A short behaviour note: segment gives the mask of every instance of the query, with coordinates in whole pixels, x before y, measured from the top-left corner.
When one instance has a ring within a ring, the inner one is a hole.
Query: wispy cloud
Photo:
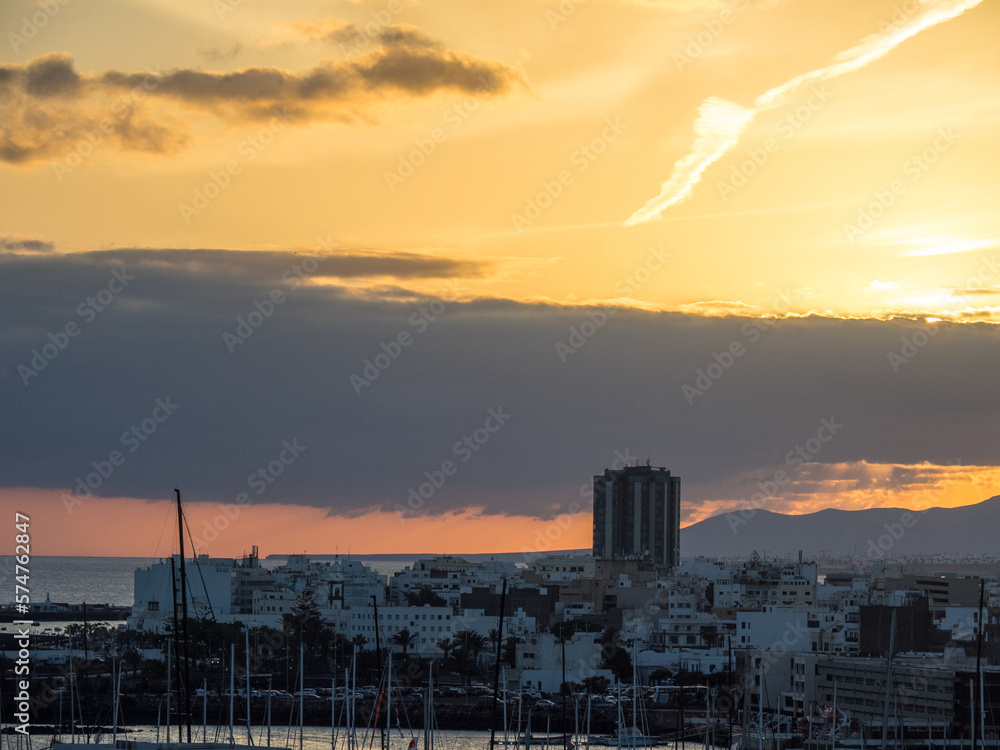
[[[663,184],[659,195],[650,200],[626,221],[626,225],[632,225],[658,218],[661,212],[672,205],[683,201],[688,197],[706,169],[734,146],[757,112],[716,97],[710,97],[700,106],[695,128],[696,139],[692,150],[687,156],[675,163],[675,171],[671,178]]]
[[[750,109],[712,96],[702,104],[695,125],[696,140],[690,153],[676,163],[673,176],[662,185],[660,193],[631,215],[624,224],[629,226],[659,218],[662,211],[686,199],[700,180],[705,169],[720,158],[738,142],[739,137],[756,115],[784,105],[803,87],[856,71],[885,56],[897,46],[925,29],[949,20],[980,4],[983,0],[926,0],[921,9],[913,18],[865,38],[860,43],[837,55],[831,64],[795,77],[761,94]]]

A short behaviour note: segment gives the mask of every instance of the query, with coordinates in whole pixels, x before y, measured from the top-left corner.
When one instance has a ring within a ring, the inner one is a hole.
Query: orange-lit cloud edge
[[[467,263],[482,269],[482,273],[451,278],[436,277],[401,280],[391,275],[340,276],[333,274],[316,274],[305,280],[303,284],[314,287],[330,287],[358,299],[406,305],[432,297],[448,302],[467,303],[484,300],[570,308],[611,308],[650,313],[671,313],[710,318],[819,319],[891,321],[897,319],[936,323],[985,323],[1000,325],[1000,304],[974,304],[972,297],[981,297],[1000,302],[1000,287],[973,278],[969,281],[978,285],[959,290],[946,287],[914,289],[893,299],[822,307],[810,302],[808,291],[798,290],[794,299],[783,299],[785,311],[777,312],[774,304],[763,306],[738,299],[709,298],[700,300],[659,302],[624,296],[606,297],[561,297],[556,295],[514,294],[503,291],[502,287],[545,266],[558,262],[561,258],[503,256],[408,249],[402,252],[417,259]],[[52,243],[37,237],[0,237],[0,253],[9,256],[56,256],[95,252],[85,248],[55,248]],[[340,251],[373,257],[394,257],[401,251],[392,249],[375,249],[359,245]],[[284,251],[291,255],[308,248],[269,248],[240,248],[241,252]],[[872,288],[896,290],[899,284],[872,280]],[[20,245],[42,245],[44,250],[20,249]],[[929,298],[936,300],[932,308],[921,303]],[[867,311],[856,311],[859,306]]]
[[[404,554],[523,553],[527,558],[547,551],[590,548],[592,541],[591,513],[587,511],[544,519],[521,516],[485,515],[475,507],[443,515],[406,516],[373,508],[347,516],[329,515],[327,509],[287,504],[256,504],[188,503],[184,509],[197,552],[215,557],[239,557],[257,545],[262,554]],[[683,508],[684,526],[718,514],[753,507],[797,515],[832,508],[854,510],[876,507],[894,507],[918,510],[933,507],[957,507],[981,502],[996,493],[1000,482],[1000,467],[988,466],[913,464],[873,464],[861,461],[837,464],[807,464],[798,479],[772,496],[753,498],[757,487],[750,476],[745,478],[745,497],[687,503]],[[61,556],[165,557],[176,551],[176,510],[172,501],[95,497],[67,503],[65,490],[13,488],[0,490],[0,507],[9,519],[17,512],[29,515],[32,555]],[[14,553],[14,533],[0,541],[0,554]]]

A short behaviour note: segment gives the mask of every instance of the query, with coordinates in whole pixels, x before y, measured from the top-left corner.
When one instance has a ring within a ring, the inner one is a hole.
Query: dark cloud
[[[392,45],[349,60],[325,60],[309,71],[299,74],[277,68],[257,66],[231,72],[208,72],[182,69],[154,76],[150,80],[154,95],[174,97],[191,104],[216,106],[222,104],[277,107],[283,105],[304,109],[317,102],[359,104],[373,101],[395,92],[423,96],[438,90],[451,90],[469,93],[481,92],[502,93],[515,84],[524,83],[520,73],[506,65],[484,61],[467,54],[428,46]],[[146,75],[109,72],[100,77],[101,82],[110,87],[130,88],[150,78]]]
[[[427,500],[420,512],[441,513],[468,506],[484,506],[487,512],[547,516],[586,501],[589,477],[615,461],[616,451],[667,466],[681,476],[687,508],[735,498],[817,434],[825,418],[844,425],[802,471],[801,481],[818,488],[843,477],[862,488],[865,476],[836,466],[861,461],[884,464],[994,465],[1000,429],[1000,394],[994,384],[1000,362],[999,327],[986,324],[955,324],[810,318],[765,322],[762,329],[751,319],[599,310],[486,300],[466,302],[371,299],[335,285],[295,287],[288,275],[305,254],[162,250],[117,250],[76,255],[8,255],[0,258],[6,293],[0,299],[0,347],[4,377],[0,383],[5,429],[0,437],[0,477],[6,486],[70,488],[123,446],[122,435],[151,414],[157,399],[171,398],[180,407],[101,484],[100,495],[166,498],[179,485],[190,500],[230,501],[247,489],[250,475],[276,458],[285,440],[298,439],[307,451],[258,497],[260,501],[310,504],[345,513],[372,506],[391,508],[451,460],[459,470]],[[400,288],[408,277],[446,273],[447,262],[347,252],[322,262],[314,273],[330,277],[396,274]],[[136,278],[89,322],[79,313],[109,285],[116,268]],[[50,341],[51,361],[25,386],[19,369]],[[258,323],[244,342],[228,347],[223,335],[239,333],[238,319]],[[512,415],[497,432],[483,431],[490,408]],[[70,322],[81,331],[61,349],[53,342]],[[468,436],[478,448],[463,462],[462,441]],[[451,272],[474,274],[484,269],[457,264]],[[352,375],[372,379],[357,394]],[[910,482],[904,468],[893,484]],[[743,352],[729,359],[734,342]]]
[[[217,47],[198,49],[199,56],[209,62],[215,63],[233,61],[242,53],[243,47],[239,42],[235,42],[230,48],[225,50]]]
[[[5,236],[0,238],[0,251],[13,252],[40,253],[48,253],[54,251],[54,243],[47,241],[31,238],[24,238]]]
[[[76,73],[71,57],[64,53],[52,53],[19,65],[0,65],[0,161],[22,163],[40,159],[58,159],[75,167],[82,158],[107,145],[123,150],[162,154],[174,153],[187,143],[187,136],[171,118],[160,115],[153,116],[143,111],[142,102],[147,94],[134,91],[120,94]]]
[[[60,96],[71,96],[79,93],[81,86],[81,78],[73,68],[71,56],[67,53],[55,52],[31,60],[18,70],[14,69],[11,71],[18,73],[23,83],[24,90],[30,95],[39,97]]]
[[[382,44],[365,53],[345,60],[324,60],[303,73],[259,65],[227,72],[188,69],[136,72],[109,71],[81,76],[75,69],[70,55],[55,52],[18,65],[0,65],[0,160],[15,163],[64,155],[85,139],[102,141],[123,149],[171,154],[187,144],[187,127],[177,120],[178,112],[161,112],[169,101],[234,122],[272,118],[279,112],[291,122],[329,121],[354,123],[374,121],[378,107],[391,99],[425,97],[443,90],[485,96],[501,95],[526,82],[521,72],[509,66],[446,49],[409,27],[390,27],[382,31]]]
[[[362,50],[374,43],[389,46],[426,48],[439,50],[444,48],[441,42],[430,37],[414,26],[407,24],[380,25],[374,33],[368,28],[369,24],[348,23],[344,24],[337,19],[320,19],[315,21],[299,23],[293,27],[296,33],[309,40],[319,40],[333,44],[342,45],[347,51]]]

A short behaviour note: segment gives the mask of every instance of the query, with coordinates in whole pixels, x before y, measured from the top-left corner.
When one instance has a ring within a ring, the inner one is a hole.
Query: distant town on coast
[[[123,664],[122,683],[134,721],[152,723],[167,692],[167,652],[180,620],[188,635],[185,666],[195,676],[173,705],[224,705],[228,679],[237,685],[255,722],[261,720],[265,700],[289,719],[300,709],[307,723],[328,721],[331,703],[353,701],[371,719],[389,653],[402,706],[417,707],[433,679],[440,727],[479,728],[493,703],[530,701],[538,732],[543,718],[564,732],[561,699],[589,703],[596,728],[614,734],[618,707],[643,704],[649,733],[681,737],[694,726],[745,724],[764,712],[770,729],[806,740],[823,729],[836,699],[839,733],[880,724],[885,713],[888,665],[892,682],[892,723],[911,736],[960,736],[970,731],[969,685],[982,692],[984,706],[1000,688],[1000,579],[995,561],[936,557],[896,559],[890,552],[918,529],[919,512],[885,523],[861,556],[828,557],[822,565],[806,554],[719,559],[681,556],[680,479],[664,468],[638,465],[608,470],[594,478],[593,549],[562,553],[380,556],[394,571],[383,574],[361,559],[337,555],[276,555],[261,561],[256,549],[235,560],[194,554],[182,564],[178,554],[135,569],[132,607],[52,603],[34,604],[36,681],[51,692],[37,703],[38,717],[51,722],[70,673],[91,689],[108,682],[112,663]],[[736,513],[715,523],[749,524],[756,514]],[[983,725],[992,732],[991,713]]]

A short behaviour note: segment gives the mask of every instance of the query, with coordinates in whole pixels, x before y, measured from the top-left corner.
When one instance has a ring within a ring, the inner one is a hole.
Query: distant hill
[[[851,511],[828,509],[809,514],[789,515],[759,509],[715,516],[685,528],[680,531],[682,557],[746,558],[754,551],[769,557],[795,557],[800,548],[807,557],[858,555],[873,559],[907,556],[1000,554],[1000,499],[1000,494],[977,504],[952,508],[932,508],[917,512],[901,508],[879,508]],[[589,548],[546,552],[450,553],[470,561],[496,560],[527,562],[548,555],[589,555]],[[364,562],[395,562],[399,568],[417,559],[430,558],[442,553],[428,552],[423,554],[408,553],[339,555],[345,559],[355,559]],[[333,560],[337,555],[308,554],[311,560]],[[270,554],[267,559],[280,560],[288,556],[283,554]]]
[[[480,562],[494,560],[512,562],[526,562],[551,555],[560,556],[575,556],[591,554],[591,549],[566,550],[535,552],[506,552],[490,553],[474,552],[470,553],[444,552],[365,554],[311,554],[306,555],[310,560],[327,562],[337,559],[357,560],[364,563],[379,562],[396,562],[402,565],[420,559],[429,559],[439,556],[448,555],[472,562]],[[285,553],[273,553],[266,556],[267,560],[285,560],[290,555]]]
[[[747,557],[754,551],[767,556],[794,557],[800,549],[808,556],[862,555],[870,558],[942,554],[969,555],[995,554],[1000,552],[1000,495],[977,504],[952,508],[932,508],[921,511],[911,511],[899,508],[879,508],[851,511],[828,509],[811,514],[787,515],[763,510],[736,512],[712,517],[681,530],[681,557]]]

